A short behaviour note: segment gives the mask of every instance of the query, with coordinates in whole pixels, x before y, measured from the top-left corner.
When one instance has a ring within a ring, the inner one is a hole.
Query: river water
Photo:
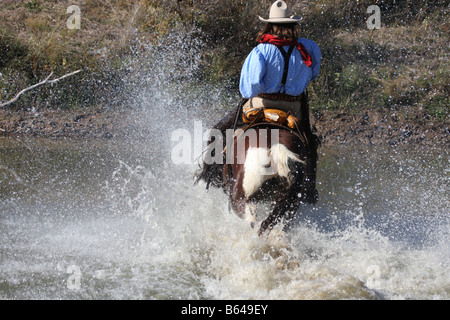
[[[204,185],[193,186],[194,164],[173,164],[170,153],[175,144],[166,133],[150,139],[104,140],[59,140],[20,138],[0,140],[0,299],[450,299],[449,240],[449,161],[447,152],[440,150],[403,151],[371,147],[360,148],[340,146],[321,148],[318,169],[319,203],[302,207],[290,232],[284,235],[275,230],[269,236],[261,237],[243,221],[228,212],[227,198],[221,190],[204,191]]]
[[[274,230],[268,236],[260,237],[242,220],[228,212],[227,197],[220,189],[205,191],[205,185],[193,185],[193,173],[197,167],[194,161],[202,134],[238,98],[225,89],[227,84],[196,84],[202,53],[198,37],[183,31],[180,35],[174,32],[158,47],[149,40],[128,62],[129,78],[124,78],[123,92],[115,92],[135,113],[126,118],[132,131],[128,138],[105,140],[57,140],[20,137],[0,140],[0,299],[450,299],[449,240],[449,151],[422,149],[414,151],[379,147],[336,146],[321,148],[318,169],[319,202],[314,206],[302,206],[288,234]],[[193,151],[189,161],[176,161],[173,149],[181,146]],[[263,208],[258,211],[261,219],[265,213]]]

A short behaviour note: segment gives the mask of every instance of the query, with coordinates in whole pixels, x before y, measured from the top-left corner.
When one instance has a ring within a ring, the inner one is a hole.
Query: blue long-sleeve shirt
[[[276,93],[280,92],[295,96],[301,95],[311,81],[316,79],[319,73],[321,60],[321,53],[320,49],[316,43],[308,39],[300,38],[298,41],[302,43],[312,58],[312,63],[311,67],[307,67],[303,61],[299,50],[294,49],[290,57],[287,79],[284,88],[281,88],[284,66],[284,57],[276,46],[268,43],[261,43],[252,50],[246,59],[241,70],[240,85],[240,92],[244,98],[252,98],[261,93]],[[285,51],[288,51],[289,46],[284,46]]]

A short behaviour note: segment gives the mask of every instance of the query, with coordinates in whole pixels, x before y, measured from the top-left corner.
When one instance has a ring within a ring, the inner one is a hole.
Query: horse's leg
[[[245,220],[249,222],[251,227],[253,228],[256,222],[256,204],[252,201],[250,200],[246,200],[245,209]]]
[[[243,170],[242,166],[236,165],[233,169],[235,174],[232,180],[231,195],[230,199],[232,208],[233,210],[239,217],[244,219],[249,222],[252,228],[254,227],[256,220],[256,204],[251,200],[246,197],[242,182],[245,174]]]
[[[232,185],[229,191],[230,195],[231,206],[236,215],[241,218],[245,218],[246,210],[246,199],[244,191],[242,187],[242,183],[244,174],[243,169],[243,165],[238,164],[233,166],[232,171],[233,174],[231,183]]]
[[[266,219],[262,222],[258,233],[260,236],[267,230],[270,232],[276,224],[282,220],[285,217],[288,223],[293,219],[297,212],[300,206],[301,200],[301,195],[303,188],[302,184],[303,180],[303,169],[301,164],[296,164],[296,168],[294,172],[294,177],[291,185],[287,193],[286,197],[279,199],[276,203],[275,207]]]

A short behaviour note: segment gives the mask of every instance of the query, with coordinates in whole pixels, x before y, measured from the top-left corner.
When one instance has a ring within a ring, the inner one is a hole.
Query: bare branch
[[[52,72],[42,81],[29,87],[22,90],[12,99],[6,102],[2,103],[0,103],[0,108],[3,108],[17,101],[21,95],[28,91],[35,89],[37,87],[47,84],[52,84],[57,82],[65,78],[76,74],[80,72],[81,72],[81,70],[77,70],[77,71],[72,72],[61,77],[56,79],[50,80],[49,81],[50,77],[54,74]]]

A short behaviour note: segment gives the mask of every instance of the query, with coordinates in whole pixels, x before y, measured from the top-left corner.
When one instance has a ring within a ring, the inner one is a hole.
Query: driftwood
[[[29,87],[22,90],[12,99],[6,102],[2,103],[0,103],[0,108],[3,108],[17,101],[21,95],[28,91],[29,91],[43,85],[48,84],[52,84],[57,82],[65,78],[76,74],[80,72],[81,72],[81,70],[77,70],[77,71],[72,72],[61,77],[56,79],[50,80],[49,81],[50,78],[53,74],[53,72],[42,81]]]

